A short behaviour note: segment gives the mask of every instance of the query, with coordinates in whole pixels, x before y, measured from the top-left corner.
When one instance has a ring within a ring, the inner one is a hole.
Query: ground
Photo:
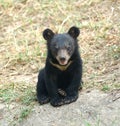
[[[115,90],[108,94],[106,93],[104,93],[98,90],[82,90],[84,91],[80,92],[79,98],[76,102],[69,105],[65,105],[61,107],[55,108],[48,104],[41,106],[38,104],[34,105],[34,107],[32,111],[28,116],[27,118],[22,121],[18,124],[18,123],[14,121],[13,123],[11,120],[12,118],[16,119],[16,116],[19,112],[15,110],[18,110],[18,105],[14,104],[12,104],[9,106],[11,110],[7,112],[7,108],[3,110],[1,110],[5,112],[5,114],[1,113],[1,115],[5,117],[6,116],[11,114],[11,112],[14,112],[15,114],[1,120],[1,125],[4,126],[8,125],[27,126],[41,126],[39,125],[46,126],[67,126],[65,125],[73,126],[77,126],[75,125],[82,126],[119,126],[120,124],[120,120],[119,122],[120,116],[120,105],[119,107],[120,101],[120,90]]]
[[[37,126],[41,125],[46,126],[67,126],[65,125],[74,126],[115,126],[119,126],[120,124],[119,120],[120,118],[120,108],[119,103],[120,105],[120,99],[117,101],[113,101],[113,95],[111,98],[111,94],[106,94],[97,90],[93,90],[90,92],[84,91],[80,93],[80,96],[77,102],[66,106],[55,109],[48,104],[49,105],[41,106],[36,106],[34,110],[35,110],[33,114],[26,120],[20,125],[27,126]],[[119,91],[119,96],[120,98],[120,89]],[[116,94],[116,91],[113,93]],[[116,97],[117,99],[118,97],[118,96]]]
[[[52,125],[50,126],[59,125],[64,126],[68,124],[72,126],[78,125],[85,126],[120,126],[119,122],[120,118],[119,114],[120,108],[119,106],[120,102],[120,65],[119,67],[120,59],[120,0],[81,0],[69,1],[65,0],[61,2],[61,0],[53,1],[46,0],[42,1],[32,0],[15,0],[17,1],[7,0],[5,1],[0,1],[0,125],[5,126],[19,125],[22,126],[33,125],[32,122],[36,126],[42,124],[43,126]],[[63,106],[59,108],[52,108],[49,104],[40,106],[36,100],[35,89],[39,69],[44,66],[46,55],[46,45],[44,40],[42,37],[42,31],[46,28],[50,28],[57,32],[66,32],[73,24],[80,28],[81,34],[79,37],[79,44],[84,67],[83,78],[84,83],[83,87],[83,91],[79,93],[79,97],[78,101],[72,104]]]

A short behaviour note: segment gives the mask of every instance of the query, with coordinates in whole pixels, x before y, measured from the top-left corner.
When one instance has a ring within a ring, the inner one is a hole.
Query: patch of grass
[[[5,8],[7,8],[13,5],[13,0],[0,0],[0,5]]]
[[[15,102],[20,103],[24,105],[31,105],[35,102],[36,98],[35,94],[34,87],[29,87],[24,84],[12,83],[13,84],[6,85],[4,88],[0,89],[0,96],[2,101],[8,103]],[[19,85],[21,86],[18,86]]]
[[[118,83],[119,84],[114,84],[115,89],[120,89],[120,84]]]
[[[27,88],[24,92],[20,98],[20,100],[23,105],[28,105],[26,106],[30,105],[35,102],[36,98],[35,91],[34,93],[33,88]]]
[[[120,84],[118,83],[113,83],[109,84],[105,83],[107,84],[102,84],[102,86],[100,87],[102,91],[106,92],[111,91],[115,89],[120,89]]]
[[[30,86],[26,86],[26,84],[21,83],[17,84],[19,83],[13,83],[9,84],[5,84],[4,87],[0,88],[0,100],[8,106],[8,111],[11,112],[12,112],[13,108],[11,111],[9,106],[13,104],[11,103],[18,103],[16,104],[20,106],[17,106],[18,108],[15,107],[14,110],[15,108],[18,112],[17,114],[13,113],[14,117],[14,118],[15,119],[10,121],[10,125],[14,125],[15,126],[26,118],[27,118],[32,111],[34,104],[36,100],[36,97],[34,87],[29,85]]]
[[[101,121],[99,115],[96,115],[96,119],[94,121],[94,125],[93,122],[91,124],[89,121],[85,120],[84,122],[84,126],[100,126],[101,125]]]
[[[14,83],[13,83],[8,86],[10,87],[7,86],[1,89],[0,90],[0,96],[2,101],[8,103],[15,101],[15,100],[18,96],[18,94],[14,89]]]
[[[22,108],[20,114],[18,121],[21,122],[22,121],[29,116],[32,110],[31,107],[24,107],[26,108]]]
[[[110,47],[109,48],[109,52],[108,52],[111,57],[116,60],[120,59],[120,46],[118,45],[114,45]]]
[[[107,85],[103,85],[101,90],[104,91],[109,91],[110,89],[111,88]]]
[[[24,53],[20,52],[18,55],[17,61],[20,62],[29,62],[30,61],[30,57],[26,54],[28,53]]]
[[[88,122],[86,120],[85,125],[86,126],[93,126]]]

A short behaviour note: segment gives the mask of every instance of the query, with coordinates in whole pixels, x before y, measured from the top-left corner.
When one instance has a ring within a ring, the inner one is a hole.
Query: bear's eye
[[[53,47],[56,52],[59,48],[58,45],[54,44]]]
[[[58,45],[57,44],[53,44],[54,49],[58,50],[56,49],[58,49]]]
[[[71,49],[69,45],[67,48],[68,51],[71,51]]]

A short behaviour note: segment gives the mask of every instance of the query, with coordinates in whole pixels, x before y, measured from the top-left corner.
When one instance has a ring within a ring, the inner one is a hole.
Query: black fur
[[[61,106],[61,105],[70,103],[76,101],[78,97],[78,92],[80,85],[81,87],[82,69],[82,61],[79,53],[78,48],[77,38],[80,32],[78,28],[74,27],[73,27],[69,29],[68,33],[58,34],[54,34],[51,29],[47,29],[43,32],[43,36],[47,42],[47,48],[48,52],[47,53],[47,57],[46,61],[45,68],[40,71],[39,73],[37,85],[37,98],[40,104],[44,104],[50,102],[52,106]],[[70,57],[69,61],[73,61],[72,62],[68,68],[64,71],[62,71],[54,66],[50,63],[50,59],[54,64],[56,64],[60,65],[56,58],[57,53],[58,49],[64,48],[62,47],[66,47],[65,48],[68,52],[70,51],[73,53],[70,53]],[[60,89],[66,92],[66,96],[62,96],[58,91],[58,89]],[[69,46],[70,49],[68,49],[68,44]],[[72,47],[73,45],[74,47],[74,48]]]

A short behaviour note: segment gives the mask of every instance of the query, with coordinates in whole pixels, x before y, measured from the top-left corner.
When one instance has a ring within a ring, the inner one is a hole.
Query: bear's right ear
[[[43,36],[45,40],[49,40],[53,38],[54,34],[52,30],[48,29],[45,29],[43,32]]]
[[[80,33],[80,32],[79,28],[78,28],[74,26],[70,28],[68,32],[69,35],[76,39],[79,35]]]

